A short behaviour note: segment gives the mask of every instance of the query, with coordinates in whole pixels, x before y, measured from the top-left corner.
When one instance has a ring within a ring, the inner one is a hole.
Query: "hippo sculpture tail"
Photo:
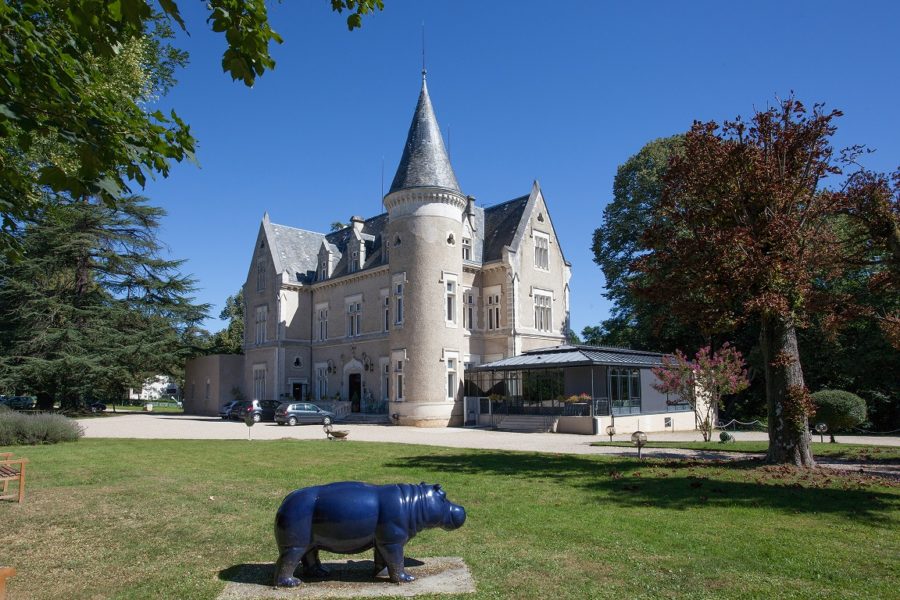
[[[375,576],[387,566],[390,579],[394,583],[414,581],[414,577],[404,571],[404,545],[421,530],[437,527],[450,530],[462,527],[466,517],[464,508],[449,501],[440,484],[392,484],[379,486],[358,482],[340,482],[294,490],[285,497],[276,515],[275,536],[279,551],[274,584],[281,587],[294,587],[302,583],[293,575],[302,561],[305,576],[321,577],[328,574],[319,561],[319,550],[344,554],[355,554],[374,548]]]

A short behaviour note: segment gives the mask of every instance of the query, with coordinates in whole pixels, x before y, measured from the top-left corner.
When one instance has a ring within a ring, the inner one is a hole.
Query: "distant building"
[[[139,389],[129,388],[128,393],[128,399],[131,401],[151,401],[158,400],[163,397],[169,397],[178,398],[180,390],[177,384],[171,380],[168,376],[158,375],[144,382],[143,386]]]

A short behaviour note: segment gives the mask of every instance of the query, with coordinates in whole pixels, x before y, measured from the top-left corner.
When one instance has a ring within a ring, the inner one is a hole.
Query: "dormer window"
[[[463,260],[472,260],[472,243],[471,238],[465,238],[465,236],[462,240],[462,256]]]
[[[318,280],[322,281],[327,279],[328,271],[328,259],[323,259],[320,264]]]
[[[356,272],[359,268],[359,259],[360,253],[357,251],[353,251],[351,255],[351,260],[349,266],[349,272]]]

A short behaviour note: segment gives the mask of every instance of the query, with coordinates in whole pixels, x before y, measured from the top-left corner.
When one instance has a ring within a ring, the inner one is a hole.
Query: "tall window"
[[[359,251],[353,251],[351,256],[350,267],[349,272],[356,272],[359,268]]]
[[[318,341],[324,341],[328,339],[328,309],[326,305],[325,307],[319,307],[317,314],[318,318]]]
[[[462,256],[463,260],[472,260],[472,243],[470,238],[465,238],[465,236],[462,240]]]
[[[488,329],[491,330],[499,329],[501,325],[500,312],[500,294],[490,294],[487,298],[487,319]]]
[[[361,329],[361,302],[355,302],[347,303],[347,336],[350,337],[359,336]]]
[[[396,283],[394,291],[395,293],[395,324],[400,325],[403,323],[404,314],[403,311],[403,303],[404,283]]]
[[[447,395],[448,399],[455,399],[458,385],[457,372],[458,358],[452,358],[448,356],[446,360],[447,368]]]
[[[404,360],[397,360],[395,370],[395,377],[396,401],[403,401],[403,372]]]
[[[535,232],[534,236],[535,248],[535,267],[542,270],[549,270],[549,236]]]
[[[327,279],[328,273],[328,259],[324,257],[321,261],[319,271],[319,278],[318,276],[319,281],[323,281],[323,280]]]
[[[540,331],[552,331],[551,308],[551,298],[549,295],[534,293],[534,318],[535,328]]]
[[[388,401],[390,397],[389,380],[390,382],[390,364],[389,360],[385,360],[382,367],[382,396],[383,400]]]
[[[464,328],[470,330],[475,329],[475,316],[476,314],[474,293],[470,290],[463,293],[463,324]]]
[[[390,325],[390,301],[389,297],[385,296],[383,300],[383,331],[388,332]]]
[[[316,366],[316,396],[318,400],[325,400],[328,394],[327,385],[328,382],[327,377],[327,365],[323,364]]]
[[[609,368],[609,383],[610,397],[612,404],[612,411],[614,415],[631,414],[639,414],[641,410],[640,370],[632,368]]]
[[[263,344],[266,340],[267,305],[256,307],[255,337],[256,344]]]
[[[446,296],[445,304],[446,308],[446,321],[448,326],[450,325],[455,326],[457,321],[456,308],[457,286],[456,280],[445,276]]]
[[[266,283],[266,263],[265,258],[261,258],[257,260],[257,291],[261,291],[265,289]]]
[[[266,399],[266,369],[265,365],[253,366],[253,399],[260,400]]]

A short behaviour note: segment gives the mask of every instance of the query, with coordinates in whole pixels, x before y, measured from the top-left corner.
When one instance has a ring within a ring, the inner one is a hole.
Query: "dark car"
[[[299,424],[313,423],[327,425],[332,423],[335,417],[334,413],[322,409],[314,404],[299,402],[283,403],[277,408],[274,417],[275,422],[281,425],[287,424],[293,426]]]
[[[11,397],[7,397],[5,403],[9,408],[19,410],[27,410],[34,409],[36,405],[36,398],[25,396],[13,396]]]
[[[103,412],[107,410],[107,406],[104,402],[92,402],[94,403],[89,404],[88,409],[93,413],[99,412]]]
[[[251,415],[253,421],[257,422],[274,420],[275,412],[280,402],[273,400],[260,400],[255,408],[252,401],[243,401],[236,404],[230,411],[229,416],[231,419],[245,420],[247,415]]]
[[[224,420],[229,419],[232,409],[240,402],[236,401],[229,401],[222,405],[218,411],[218,415]]]

